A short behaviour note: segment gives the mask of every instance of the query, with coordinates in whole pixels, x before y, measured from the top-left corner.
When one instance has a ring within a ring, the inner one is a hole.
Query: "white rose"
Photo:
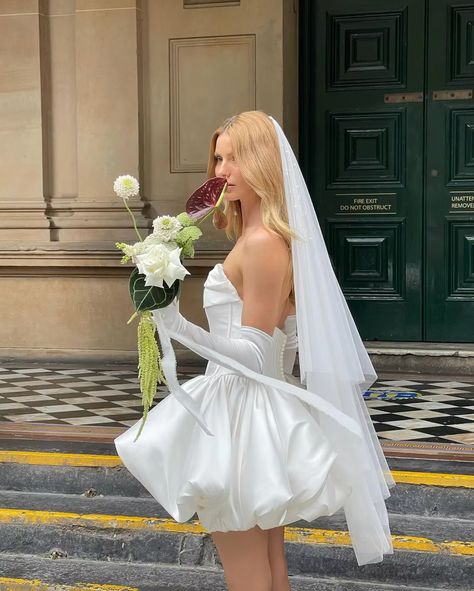
[[[164,242],[167,242],[174,239],[182,228],[183,227],[177,218],[172,216],[165,215],[163,216],[158,216],[153,222],[153,234],[155,235]]]
[[[169,249],[165,244],[150,244],[144,253],[135,256],[138,272],[146,276],[145,285],[150,286],[163,287],[163,281],[170,287],[176,279],[184,280],[185,275],[190,274],[187,270],[181,263],[180,258],[181,248]]]

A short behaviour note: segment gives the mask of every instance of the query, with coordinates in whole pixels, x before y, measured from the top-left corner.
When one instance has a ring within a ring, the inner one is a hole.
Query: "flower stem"
[[[143,240],[139,232],[137,227],[135,218],[132,212],[129,207],[126,199],[123,199],[124,204],[132,219],[135,231],[138,237],[140,242],[144,241]]]
[[[204,217],[200,219],[196,226],[200,226],[211,214],[213,214],[216,208],[217,207],[213,207]]]
[[[138,314],[138,310],[134,312],[127,322],[127,325],[131,323],[137,316]]]
[[[222,191],[220,196],[217,202],[216,203],[216,208],[219,207],[222,201],[228,185],[225,182],[225,184]]]

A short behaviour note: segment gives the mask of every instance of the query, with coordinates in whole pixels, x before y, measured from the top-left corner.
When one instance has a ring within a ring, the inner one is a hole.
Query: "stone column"
[[[51,69],[51,99],[54,106],[51,130],[52,183],[49,213],[52,219],[54,239],[63,242],[90,242],[92,247],[97,242],[113,244],[117,241],[135,240],[130,218],[122,203],[112,192],[113,181],[120,174],[131,174],[140,179],[141,139],[140,119],[142,83],[140,37],[141,10],[139,0],[78,0],[60,3],[63,9],[67,4],[69,9],[61,19],[50,17]],[[130,202],[144,237],[147,233],[148,222],[142,217],[143,202],[137,199]],[[59,3],[49,1],[50,14],[58,16]]]
[[[43,196],[43,149],[44,135],[42,125],[42,97],[41,64],[43,55],[40,49],[41,42],[38,0],[5,0],[0,3],[0,180],[0,240],[8,242],[39,241],[49,240],[49,223],[45,213],[45,204]]]

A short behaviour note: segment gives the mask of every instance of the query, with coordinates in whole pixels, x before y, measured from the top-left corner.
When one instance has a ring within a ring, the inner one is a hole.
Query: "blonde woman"
[[[286,591],[290,589],[284,546],[284,526],[302,519],[309,521],[344,509],[358,564],[380,561],[384,554],[393,552],[384,500],[393,481],[360,394],[376,377],[333,273],[307,189],[290,145],[277,122],[262,111],[250,111],[231,117],[212,135],[207,177],[220,176],[227,180],[224,215],[214,217],[215,226],[224,229],[234,244],[225,260],[211,270],[204,285],[203,301],[210,332],[184,319],[177,303],[153,313],[158,326],[176,340],[210,360],[205,372],[182,385],[199,408],[210,432],[204,430],[173,395],[166,398],[151,411],[140,438],[134,443],[138,422],[114,441],[124,463],[177,522],[188,521],[196,512],[204,528],[210,532],[221,558],[228,587],[231,591]],[[298,347],[301,373],[300,380],[291,375]]]

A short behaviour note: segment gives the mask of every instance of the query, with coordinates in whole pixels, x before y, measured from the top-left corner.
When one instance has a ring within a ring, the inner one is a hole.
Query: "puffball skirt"
[[[257,525],[264,530],[304,519],[310,522],[318,517],[331,515],[340,509],[351,494],[352,486],[342,466],[337,466],[340,459],[318,424],[318,414],[314,408],[293,396],[241,375],[209,361],[205,373],[183,383],[182,388],[198,403],[201,413],[214,436],[207,435],[193,417],[172,395],[167,396],[150,411],[144,428],[138,440],[134,442],[141,420],[136,423],[115,439],[116,449],[125,466],[177,522],[187,522],[196,513],[203,527],[209,532],[247,530]],[[210,272],[204,285],[203,304],[211,331],[231,338],[238,336],[243,303],[219,263]],[[284,327],[289,345],[296,340],[296,317],[289,316]],[[291,375],[292,367],[285,367],[284,380],[299,386],[299,380]]]

